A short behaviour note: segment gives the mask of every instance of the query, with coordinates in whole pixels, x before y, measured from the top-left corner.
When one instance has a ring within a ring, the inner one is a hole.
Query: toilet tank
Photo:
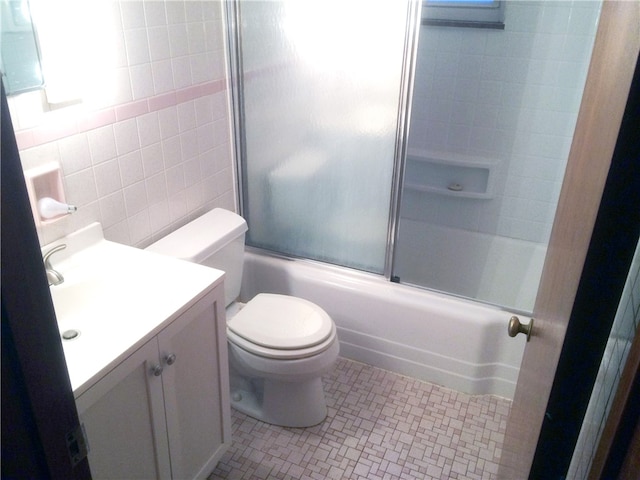
[[[224,282],[225,288],[225,303],[226,307],[239,297],[241,285],[243,267],[245,234],[248,229],[246,222],[241,216],[227,210],[216,208],[194,220],[149,246],[146,250],[174,257],[222,270],[226,273]]]

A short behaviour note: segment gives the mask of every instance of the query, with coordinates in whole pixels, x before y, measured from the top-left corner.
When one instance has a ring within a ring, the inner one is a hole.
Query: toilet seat
[[[317,354],[329,348],[335,340],[336,334],[335,325],[327,313],[321,308],[313,303],[303,299],[286,295],[268,294],[259,294],[227,322],[227,334],[229,341],[246,350],[257,355],[269,358],[288,359],[303,358]]]

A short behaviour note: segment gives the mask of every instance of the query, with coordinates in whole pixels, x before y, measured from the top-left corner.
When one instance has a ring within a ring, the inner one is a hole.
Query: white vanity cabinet
[[[207,477],[231,443],[229,392],[223,286],[219,285],[174,320],[162,328],[156,335],[134,351],[76,399],[79,414],[85,428],[90,448],[89,461],[93,478],[189,479]]]

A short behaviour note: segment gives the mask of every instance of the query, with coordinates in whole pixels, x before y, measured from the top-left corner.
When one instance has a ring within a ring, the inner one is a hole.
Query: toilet
[[[171,256],[225,271],[225,295],[231,395],[231,406],[252,417],[271,424],[289,427],[307,427],[321,423],[328,414],[321,376],[332,368],[339,354],[339,345],[334,322],[324,310],[312,302],[292,296],[266,293],[260,293],[244,305],[238,302],[243,272],[244,242],[247,226],[243,218],[232,212],[217,207],[146,248],[150,251]]]

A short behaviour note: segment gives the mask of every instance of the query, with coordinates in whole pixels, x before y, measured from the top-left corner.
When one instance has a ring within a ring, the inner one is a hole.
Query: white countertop
[[[45,247],[43,251],[62,243],[67,244],[67,248],[52,255],[50,263],[65,278],[62,284],[50,287],[60,332],[72,329],[79,330],[81,335],[72,340],[62,340],[68,370],[73,391],[76,398],[133,352],[156,335],[167,325],[183,313],[223,281],[225,272],[104,240],[100,224],[93,224]]]

